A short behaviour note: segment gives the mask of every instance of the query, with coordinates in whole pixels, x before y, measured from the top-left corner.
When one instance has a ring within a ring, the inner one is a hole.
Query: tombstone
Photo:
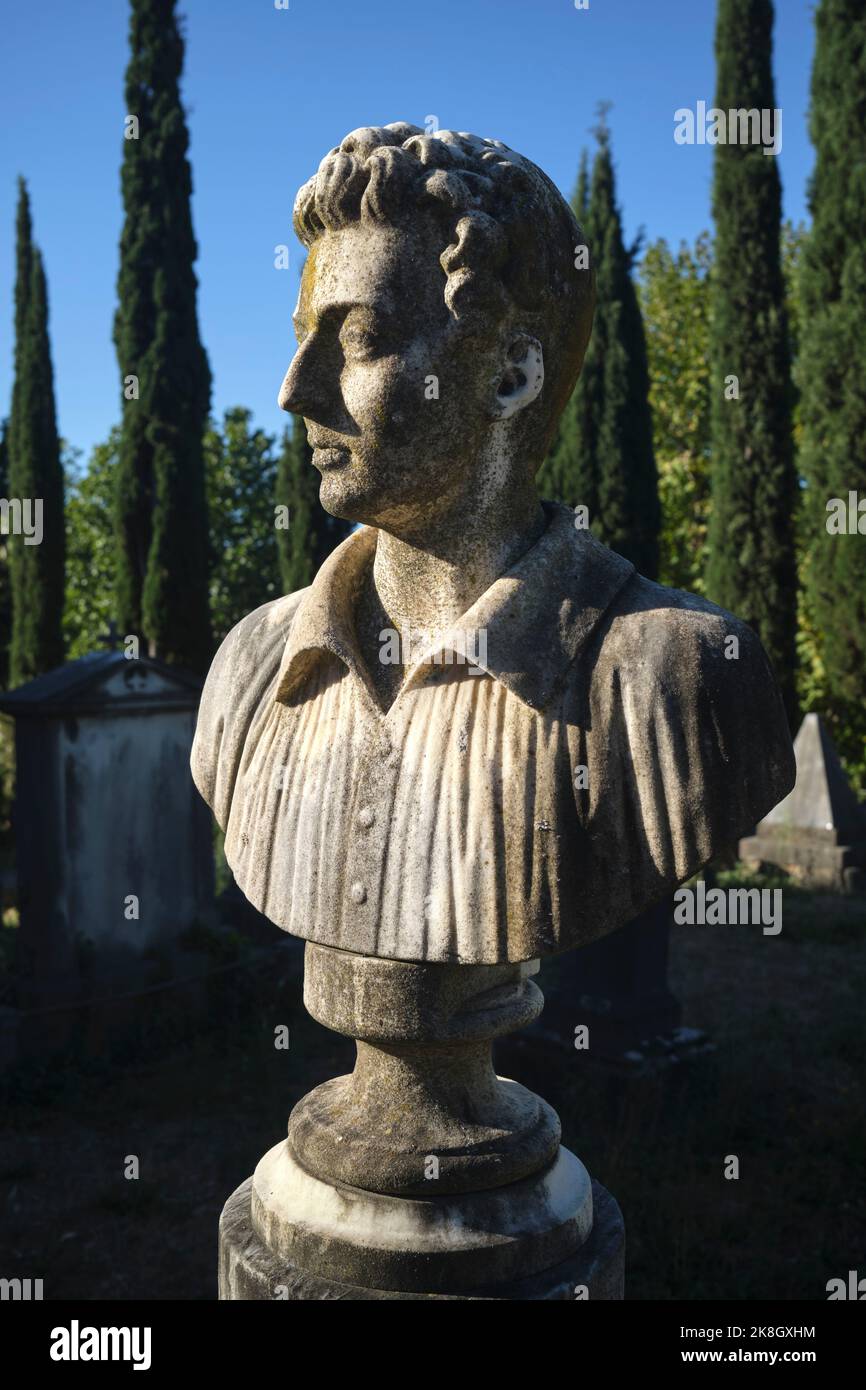
[[[213,903],[213,858],[211,821],[189,779],[188,763],[201,687],[198,677],[148,658],[129,660],[118,650],[86,655],[2,695],[0,710],[15,718],[17,776],[14,814],[20,923],[16,965],[17,1001],[22,1011],[61,1011],[63,1006],[143,987],[171,973],[171,959],[186,929],[205,919]]]
[[[806,714],[794,744],[797,772],[795,787],[759,824],[754,834],[740,841],[739,856],[746,866],[755,870],[768,866],[780,868],[805,887],[828,888],[847,893],[866,890],[866,812],[856,799],[822,719],[814,712]]]

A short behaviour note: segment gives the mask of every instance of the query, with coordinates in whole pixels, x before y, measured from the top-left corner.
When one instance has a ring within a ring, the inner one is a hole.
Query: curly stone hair
[[[362,127],[350,133],[321,160],[317,173],[302,186],[294,202],[294,226],[299,239],[309,248],[322,233],[368,218],[399,227],[424,207],[441,225],[445,247],[439,259],[446,276],[444,299],[455,320],[469,329],[507,319],[515,330],[538,337],[545,354],[545,383],[540,398],[515,419],[519,445],[539,463],[547,452],[559,417],[579,375],[591,331],[595,298],[594,269],[575,269],[575,248],[587,242],[567,202],[543,171],[502,143],[463,132],[440,131],[430,134],[408,123],[398,122],[382,127]]]

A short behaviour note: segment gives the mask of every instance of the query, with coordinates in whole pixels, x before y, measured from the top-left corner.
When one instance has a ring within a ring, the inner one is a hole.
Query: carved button
[[[365,886],[361,882],[356,882],[351,885],[350,892],[350,897],[353,902],[357,904],[362,904],[366,901],[367,893]]]
[[[375,820],[375,812],[370,806],[364,806],[358,813],[357,819],[359,824],[364,828],[368,828],[372,826]]]

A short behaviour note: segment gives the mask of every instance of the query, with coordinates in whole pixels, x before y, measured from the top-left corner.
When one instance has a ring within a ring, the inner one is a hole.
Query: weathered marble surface
[[[488,641],[483,674],[471,675],[468,666],[417,663],[387,713],[372,698],[354,629],[352,599],[375,552],[378,532],[370,528],[352,535],[326,562],[310,589],[264,606],[227,637],[211,669],[201,707],[193,759],[196,781],[226,831],[225,852],[240,887],[257,908],[291,933],[324,944],[398,959],[489,963],[529,959],[589,942],[630,920],[754,826],[792,784],[793,758],[784,712],[763,650],[749,627],[701,598],[653,584],[575,525],[569,508],[549,505],[547,528],[535,546],[454,624],[458,634],[483,627]],[[739,642],[735,660],[724,656],[729,637]]]
[[[494,1074],[492,1041],[527,1024],[540,1014],[544,999],[531,978],[539,963],[449,967],[382,960],[307,943],[305,961],[304,1000],[308,1012],[323,1025],[357,1039],[357,1060],[353,1074],[324,1082],[294,1106],[287,1133],[293,1153],[308,1170],[331,1181],[390,1195],[425,1196],[499,1188],[539,1171],[556,1159],[562,1129],[555,1111],[525,1087]]]
[[[614,1198],[597,1181],[592,1183],[593,1226],[585,1241],[559,1262],[539,1272],[503,1282],[484,1282],[446,1291],[432,1286],[436,1279],[436,1269],[431,1269],[431,1286],[425,1289],[356,1284],[310,1271],[292,1263],[266,1246],[254,1227],[251,1215],[252,1177],[234,1192],[224,1207],[220,1223],[219,1298],[226,1300],[263,1301],[368,1301],[372,1300],[515,1301],[614,1301],[623,1299],[625,1239],[622,1215]]]
[[[531,959],[590,941],[629,920],[754,826],[793,785],[794,759],[781,701],[760,642],[743,623],[700,598],[655,585],[577,526],[569,508],[539,503],[534,480],[582,363],[594,307],[594,272],[576,252],[586,241],[568,205],[540,169],[498,141],[400,124],[355,130],[327,155],[295,200],[295,230],[309,249],[295,317],[299,346],[279,394],[283,408],[305,416],[326,509],[366,525],[330,557],[309,589],[277,600],[245,618],[224,641],[206,682],[192,762],[195,781],[225,830],[228,862],[249,901],[286,930],[321,944],[399,960],[490,963]],[[396,661],[385,660],[388,633],[408,634]]]
[[[541,1004],[526,963],[605,934],[659,898],[752,826],[793,784],[794,762],[781,701],[760,643],[737,619],[696,597],[656,586],[578,527],[569,507],[540,502],[534,480],[578,375],[591,331],[595,289],[582,232],[565,200],[538,167],[495,140],[401,124],[355,130],[325,157],[295,201],[295,229],[308,250],[295,317],[298,347],[280,391],[280,405],[305,418],[324,507],[363,526],[323,566],[311,587],[251,613],[223,642],[205,687],[192,761],[194,779],[226,832],[226,855],[244,894],[282,928],[307,939],[307,1006],[319,1020],[360,1040],[356,1072],[321,1086],[294,1109],[288,1133],[226,1205],[220,1231],[222,1298],[573,1298],[579,1284],[594,1298],[622,1298],[623,1226],[617,1206],[560,1144],[558,1119],[540,1099],[492,1071],[490,1039],[533,1018]]]

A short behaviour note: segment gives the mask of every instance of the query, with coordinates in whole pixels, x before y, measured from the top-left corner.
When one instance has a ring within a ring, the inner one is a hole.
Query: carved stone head
[[[533,475],[547,452],[555,427],[580,370],[591,330],[594,296],[593,274],[577,251],[585,239],[566,201],[542,171],[500,142],[445,130],[429,135],[406,123],[355,130],[330,152],[295,198],[296,233],[309,249],[295,317],[299,347],[279,393],[282,407],[305,417],[322,481],[321,501],[333,514],[400,532],[416,513],[453,515],[456,503],[508,495],[518,472]]]

